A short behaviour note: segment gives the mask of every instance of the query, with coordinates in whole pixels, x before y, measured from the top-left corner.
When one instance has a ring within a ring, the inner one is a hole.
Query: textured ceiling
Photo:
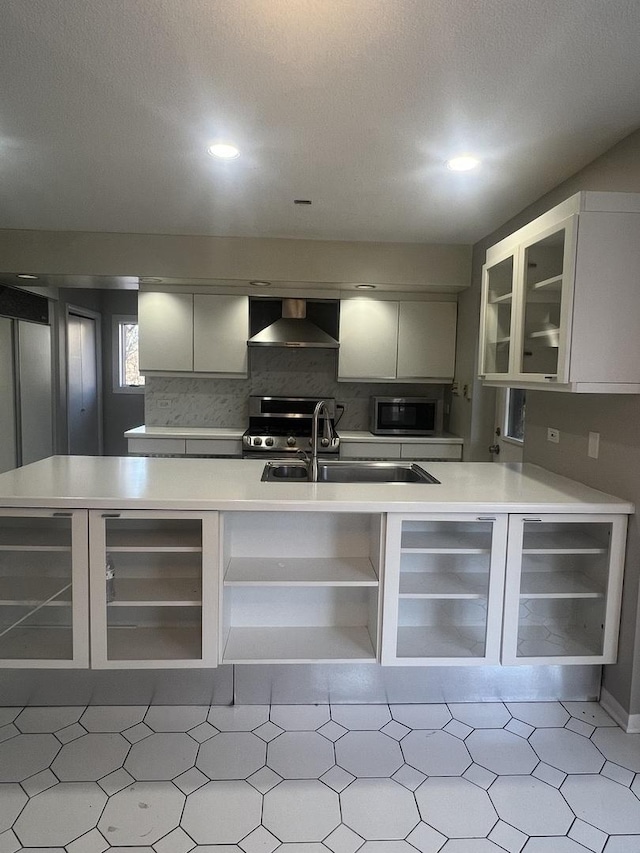
[[[640,125],[639,0],[235,0],[0,0],[0,228],[20,228],[435,242],[469,242],[477,240]],[[442,167],[446,157],[468,149],[485,161],[477,174],[453,174]],[[208,142],[217,137],[233,138],[243,151],[240,160],[217,163],[205,153]],[[312,198],[311,207],[293,206],[293,198]]]

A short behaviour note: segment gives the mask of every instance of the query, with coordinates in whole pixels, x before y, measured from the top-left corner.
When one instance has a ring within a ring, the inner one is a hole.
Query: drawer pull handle
[[[477,517],[477,521],[487,521],[491,522],[496,521],[496,517],[494,516],[479,516],[481,517]]]
[[[527,517],[523,518],[524,523],[525,522],[540,522],[543,520],[540,518],[530,518]]]
[[[55,517],[67,518],[72,517],[73,513],[71,512],[65,512],[59,511],[61,512],[53,512],[51,516]]]
[[[119,513],[103,513],[101,517],[106,519],[109,518],[120,518],[121,514]]]

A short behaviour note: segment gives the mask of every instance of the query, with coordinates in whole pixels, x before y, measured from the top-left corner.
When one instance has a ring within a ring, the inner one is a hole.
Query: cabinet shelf
[[[1,527],[0,532],[0,551],[56,551],[71,552],[71,538],[69,530],[28,528],[22,527]]]
[[[109,661],[146,660],[171,661],[182,660],[200,660],[202,656],[202,628],[189,626],[179,627],[151,626],[140,627],[136,626],[119,626],[107,628],[108,657]]]
[[[513,294],[511,292],[498,296],[489,298],[490,304],[503,304],[512,302]]]
[[[598,541],[580,533],[575,533],[568,531],[560,531],[551,533],[545,532],[528,532],[524,534],[522,554],[607,554],[609,545],[603,545]]]
[[[518,633],[517,658],[549,658],[570,656],[578,659],[593,656],[602,656],[602,642],[600,637],[578,626],[554,625],[549,627],[537,626],[521,626]]]
[[[488,576],[486,572],[456,572],[434,573],[400,572],[399,598],[476,599],[486,598],[488,589]]]
[[[379,583],[372,564],[368,558],[343,557],[336,558],[288,557],[276,558],[235,557],[230,559],[224,581],[224,586],[367,586],[376,587]]]
[[[602,598],[604,594],[601,588],[589,577],[581,572],[547,572],[523,571],[521,578],[521,589],[520,598]]]
[[[320,661],[337,662],[375,662],[376,655],[367,627],[324,626],[320,627],[261,627],[231,627],[223,656],[223,663],[316,663]]]
[[[31,626],[27,627],[18,626],[0,638],[0,659],[13,660],[60,661],[68,661],[73,659],[73,635],[72,628],[68,626]]]
[[[202,602],[201,582],[199,578],[122,578],[116,577],[116,597],[114,601],[108,603],[108,607],[175,606],[201,606]]]
[[[200,530],[186,529],[182,530],[124,529],[116,529],[108,530],[106,547],[108,551],[113,553],[124,552],[158,552],[177,553],[202,552]]]
[[[563,275],[560,274],[538,282],[529,285],[530,289],[536,291],[544,290],[557,292],[561,292],[562,287]]]
[[[485,653],[485,630],[483,626],[458,626],[451,624],[435,626],[406,626],[398,628],[397,637],[397,658],[482,658]]]
[[[71,594],[70,581],[62,578],[36,577],[21,577],[5,576],[0,578],[0,606],[12,605],[23,606],[37,606],[47,601],[46,606],[71,606]]]
[[[491,549],[491,538],[485,534],[479,533],[460,532],[453,535],[449,533],[438,533],[415,531],[407,531],[402,533],[401,548],[401,553],[409,553],[413,552],[441,554],[489,554]]]

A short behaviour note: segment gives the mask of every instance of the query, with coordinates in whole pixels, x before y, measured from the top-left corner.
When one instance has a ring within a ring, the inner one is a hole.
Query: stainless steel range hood
[[[282,300],[282,317],[266,327],[247,341],[248,346],[277,347],[339,348],[338,341],[306,317],[306,300],[302,299],[286,298]]]

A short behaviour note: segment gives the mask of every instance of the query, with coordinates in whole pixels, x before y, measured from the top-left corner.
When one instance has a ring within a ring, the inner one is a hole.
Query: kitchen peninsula
[[[113,669],[211,667],[226,663],[380,663],[384,665],[593,664],[615,661],[627,518],[634,505],[531,465],[435,462],[427,466],[439,484],[262,483],[262,460],[53,457],[0,475],[0,613],[0,656],[3,666]],[[115,584],[105,582],[105,563],[115,570]]]

